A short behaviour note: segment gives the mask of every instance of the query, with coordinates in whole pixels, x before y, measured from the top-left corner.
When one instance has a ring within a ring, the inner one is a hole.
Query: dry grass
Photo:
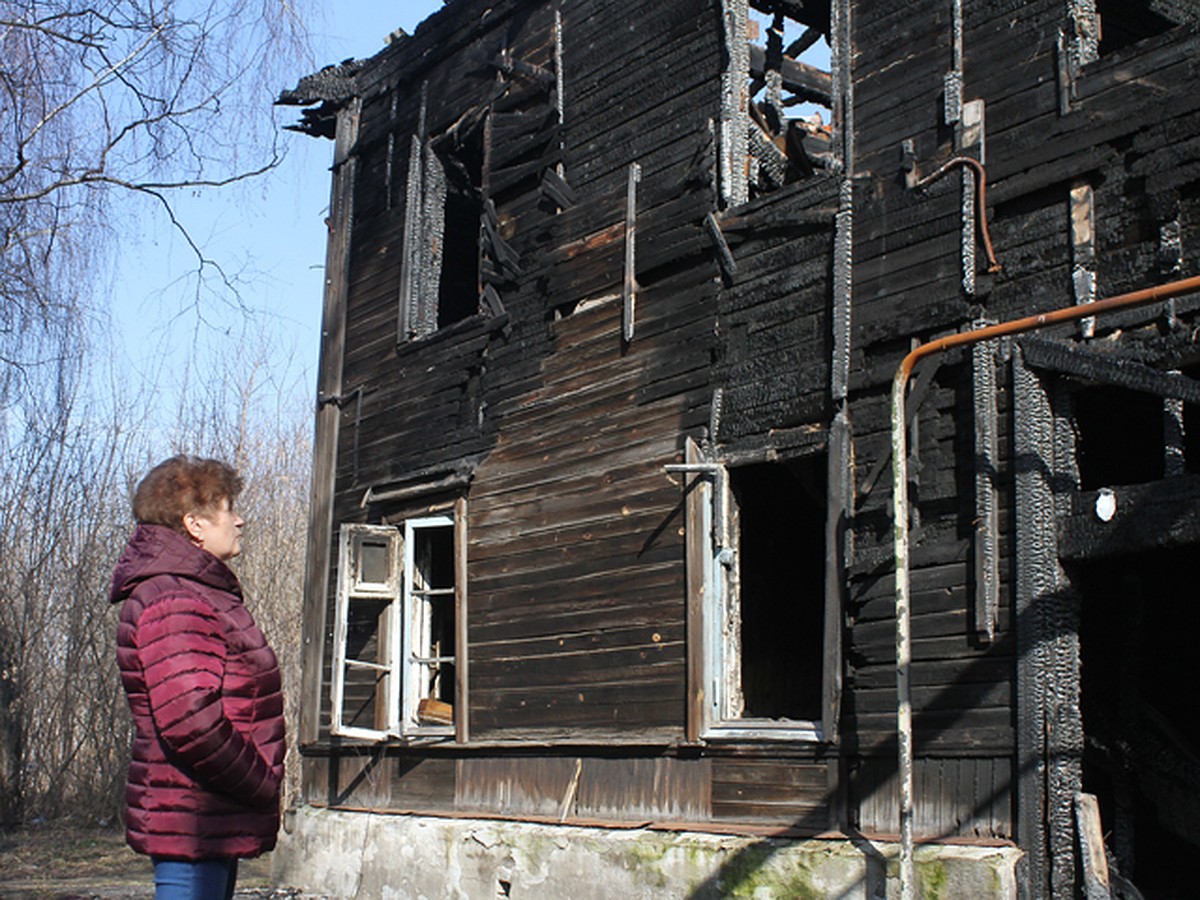
[[[70,828],[57,826],[24,830],[0,835],[0,898],[27,900],[146,900],[153,897],[153,880],[148,859],[131,851],[125,844],[123,834],[120,830]],[[239,868],[238,895],[262,896],[270,894],[270,860],[267,856],[254,860],[243,861]]]

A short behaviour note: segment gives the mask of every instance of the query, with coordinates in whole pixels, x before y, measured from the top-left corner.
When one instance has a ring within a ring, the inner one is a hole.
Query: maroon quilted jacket
[[[149,855],[188,860],[256,856],[273,848],[279,823],[279,802],[285,747],[281,683],[276,657],[245,607],[238,579],[222,561],[167,527],[139,524],[115,569],[110,596],[113,603],[122,602],[118,632],[118,664],[136,728],[126,791],[127,841],[134,850]]]

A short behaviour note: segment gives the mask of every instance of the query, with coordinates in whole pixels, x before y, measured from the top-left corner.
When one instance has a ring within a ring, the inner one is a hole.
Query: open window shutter
[[[417,336],[422,337],[432,334],[438,327],[439,295],[446,237],[445,228],[447,193],[447,180],[444,167],[430,141],[425,141],[423,155],[422,207],[420,227],[421,232],[417,247],[420,258],[418,277],[419,291],[415,327]]]
[[[422,269],[423,262],[422,255],[424,208],[424,142],[415,134],[411,140],[406,188],[399,303],[398,342],[408,341],[420,334],[419,330]]]
[[[397,727],[399,699],[398,644],[402,535],[396,528],[345,524],[340,531],[338,583],[335,613],[331,707],[331,734],[369,740],[382,740]]]

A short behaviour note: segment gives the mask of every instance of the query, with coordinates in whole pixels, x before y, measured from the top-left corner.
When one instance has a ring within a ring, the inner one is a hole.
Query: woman
[[[132,505],[137,526],[114,572],[110,600],[123,603],[118,631],[118,661],[135,728],[126,794],[127,841],[134,850],[149,855],[154,865],[157,900],[229,898],[233,895],[238,859],[254,857],[272,849],[276,840],[285,747],[281,683],[276,658],[244,605],[239,581],[226,564],[239,553],[243,520],[232,508],[243,482],[234,469],[216,460],[177,455],[152,469],[138,485]]]

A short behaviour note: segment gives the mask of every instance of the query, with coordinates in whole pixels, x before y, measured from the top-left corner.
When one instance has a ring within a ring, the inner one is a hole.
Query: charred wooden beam
[[[294,89],[282,91],[276,103],[280,105],[292,105],[305,106],[322,101],[334,103],[340,106],[354,96],[356,91],[355,78],[367,63],[360,60],[349,59],[338,64],[326,66],[319,71],[301,78]]]
[[[431,467],[408,473],[403,478],[388,482],[369,486],[360,501],[360,507],[367,508],[371,503],[391,502],[443,492],[459,490],[467,486],[472,479],[479,460],[473,457],[458,460],[449,464]]]
[[[822,33],[828,33],[830,27],[831,3],[827,0],[750,0],[749,5],[760,12],[768,14],[782,13],[795,21],[818,30]]]
[[[504,239],[500,233],[497,213],[493,201],[489,198],[485,204],[481,218],[484,246],[487,253],[487,258],[494,261],[509,281],[515,280],[521,273],[520,256]]]
[[[1139,485],[1116,486],[1077,494],[1073,512],[1059,518],[1057,525],[1059,558],[1073,561],[1135,553],[1146,550],[1180,547],[1200,542],[1200,475],[1187,475]]]
[[[758,463],[781,462],[814,454],[823,451],[828,447],[830,438],[829,430],[823,425],[813,424],[788,428],[774,429],[764,434],[740,440],[735,444],[724,444],[720,446],[720,460],[731,467]],[[714,427],[710,431],[715,435],[718,429]],[[714,406],[719,406],[714,397]],[[719,428],[719,421],[714,424]]]
[[[832,106],[833,87],[831,74],[815,67],[785,56],[782,61],[781,73],[784,88],[792,93],[805,99],[826,106]],[[767,69],[767,55],[765,49],[756,45],[749,45],[750,69],[752,77],[763,78]]]
[[[997,471],[999,467],[998,438],[998,421],[995,366],[996,349],[991,342],[980,342],[972,348],[972,366],[975,460],[974,573],[974,629],[980,640],[994,641],[999,614],[1000,572],[999,505],[997,483]]]
[[[1176,372],[1162,371],[1128,358],[1087,349],[1080,345],[1032,336],[1020,340],[1027,364],[1031,367],[1101,384],[1106,384],[1192,403],[1200,403],[1200,382]]]
[[[559,174],[554,168],[547,168],[543,174],[540,191],[561,209],[566,209],[574,206],[578,198],[576,193],[564,176]]]
[[[789,57],[796,59],[820,40],[822,33],[819,29],[812,27],[808,27],[798,40],[793,42],[784,49],[784,54]]]
[[[724,237],[713,213],[710,211],[706,216],[704,222],[706,231],[711,239],[717,251],[717,255],[723,274],[728,278],[732,278],[737,273],[737,263]]]

